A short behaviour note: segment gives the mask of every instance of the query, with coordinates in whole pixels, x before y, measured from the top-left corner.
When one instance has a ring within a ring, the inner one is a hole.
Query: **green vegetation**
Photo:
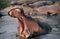
[[[8,6],[8,2],[10,1],[7,0],[0,0],[0,10],[3,9]]]

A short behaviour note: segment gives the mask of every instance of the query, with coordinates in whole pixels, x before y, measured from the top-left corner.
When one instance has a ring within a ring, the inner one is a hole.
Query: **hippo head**
[[[24,10],[21,8],[15,8],[11,9],[8,13],[8,15],[15,18],[19,18],[20,16],[24,15]]]

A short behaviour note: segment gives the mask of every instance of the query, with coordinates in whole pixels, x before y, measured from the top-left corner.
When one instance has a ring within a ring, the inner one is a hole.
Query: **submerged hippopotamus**
[[[24,9],[25,14],[30,15],[36,14],[37,15],[48,15],[46,16],[50,15],[48,16],[54,16],[52,15],[57,16],[59,13],[60,15],[60,6],[50,5],[48,6],[44,6],[36,8],[37,7],[33,8],[26,6],[21,7]]]
[[[22,6],[23,10],[24,8],[24,13],[27,15],[32,15],[32,14],[36,15],[34,14],[38,15],[42,15],[42,14],[51,16],[52,15],[56,16],[57,15],[60,13],[60,6],[51,5],[49,5],[54,3],[51,1],[41,1],[43,2],[39,1],[31,4],[26,5],[28,6],[21,5],[18,7]],[[19,5],[18,1],[17,3],[13,3],[11,4],[18,5]],[[44,5],[44,4],[48,6],[44,6],[40,7],[40,4]]]
[[[17,18],[18,22],[18,30],[19,34],[18,32],[19,37],[25,38],[29,38],[27,39],[35,37],[42,35],[49,34],[47,33],[51,32],[52,29],[48,24],[37,21],[39,20],[34,20],[34,19],[30,17],[25,15],[24,12],[24,10],[20,8],[13,8],[15,9],[11,9],[8,13],[8,15],[14,18]]]
[[[52,5],[54,3],[51,1],[40,1],[33,3],[28,5],[28,6],[33,7],[39,7],[48,5]]]
[[[37,8],[34,9],[39,13],[37,14],[41,14],[52,15],[60,14],[60,6],[50,5],[52,6],[45,6]]]

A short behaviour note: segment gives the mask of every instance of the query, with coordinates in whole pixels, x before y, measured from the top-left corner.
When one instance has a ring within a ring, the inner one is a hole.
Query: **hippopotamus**
[[[59,13],[60,15],[60,6],[52,5],[44,6],[40,7],[36,7],[32,8],[28,6],[24,6],[23,5],[19,6],[19,8],[23,8],[25,15],[29,15],[28,16],[35,14],[33,15],[37,14],[35,15],[43,15],[50,16],[54,16],[52,15],[57,16]],[[9,7],[8,9],[5,11],[8,11]]]
[[[26,15],[31,15],[33,14],[36,15],[34,14],[39,15],[43,14],[49,16],[55,15],[53,16],[55,16],[59,14],[60,12],[60,6],[50,5],[54,3],[51,1],[39,1],[31,4],[27,4],[27,6],[25,5],[21,5],[24,10],[24,11]],[[19,5],[21,3],[17,2],[18,3],[15,2],[11,4],[15,5]],[[42,5],[48,5],[46,6],[39,7]]]
[[[48,15],[60,14],[60,6],[51,5],[49,6],[44,6],[37,8],[34,9],[39,13],[36,14],[44,14]],[[50,13],[51,14],[49,14],[49,13]]]
[[[52,5],[54,3],[51,1],[37,1],[37,2],[30,4],[27,6],[34,7],[39,7],[48,5]]]
[[[40,7],[40,6],[45,6],[45,5],[52,5],[54,2],[51,1],[36,1],[35,2],[30,0],[30,1],[26,1],[22,3],[20,1],[13,1],[10,3],[10,5],[14,6],[14,5],[25,5],[25,6],[29,6],[29,7]],[[31,1],[31,2],[30,1]]]
[[[13,6],[18,5],[27,4],[31,4],[40,0],[20,0],[18,1],[13,1],[9,4]]]
[[[36,8],[37,7],[33,8],[26,6],[21,7],[23,8],[26,15],[34,15],[32,14],[40,15],[53,16],[58,16],[56,15],[60,14],[60,6],[51,5],[47,6],[44,6]]]
[[[24,14],[24,10],[21,8],[15,8],[11,9],[8,13],[8,15],[14,18],[17,18],[18,22],[18,30],[19,34],[18,32],[19,37],[31,39],[32,38],[43,35],[50,33],[52,29],[47,23],[40,22],[37,20],[35,20],[31,17],[27,16]]]

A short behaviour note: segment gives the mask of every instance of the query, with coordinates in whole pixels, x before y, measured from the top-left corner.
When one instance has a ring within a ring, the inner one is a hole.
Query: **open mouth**
[[[18,8],[13,8],[15,9],[11,9],[8,13],[9,16],[14,17],[15,17],[14,14],[16,11],[19,12],[20,12],[20,9]],[[15,11],[15,12],[14,13],[14,11]]]

